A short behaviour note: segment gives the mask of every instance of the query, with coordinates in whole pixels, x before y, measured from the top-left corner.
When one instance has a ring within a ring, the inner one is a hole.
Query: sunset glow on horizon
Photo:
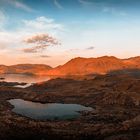
[[[16,64],[23,63],[46,64],[54,67],[63,64],[69,60],[75,57],[97,57],[106,55],[119,57],[120,58],[125,58],[132,57],[140,55],[140,38],[139,40],[140,32],[140,1],[138,0],[93,0],[24,0],[0,0],[0,64],[11,65]]]

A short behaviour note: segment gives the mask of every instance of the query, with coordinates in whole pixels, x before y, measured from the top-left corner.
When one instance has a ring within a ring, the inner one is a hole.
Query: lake
[[[5,78],[4,81],[2,78],[0,81],[13,82],[24,83],[28,83],[28,84],[40,82],[45,81],[47,81],[51,78],[47,76],[36,76],[32,75],[20,74],[1,74],[0,77]]]
[[[28,101],[27,101],[20,99],[12,99],[7,101],[9,102],[9,103],[15,107],[11,110],[14,112],[20,115],[24,116],[37,120],[69,120],[78,118],[81,114],[80,115],[80,111],[91,111],[94,109],[90,107],[86,107],[82,105],[76,104],[70,104],[52,103],[47,103],[45,104],[39,103]]]

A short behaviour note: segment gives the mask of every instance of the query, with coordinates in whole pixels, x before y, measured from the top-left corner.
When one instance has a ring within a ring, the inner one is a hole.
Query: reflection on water
[[[26,83],[35,83],[49,80],[50,78],[47,76],[36,76],[32,75],[20,74],[1,74],[0,77],[5,78],[4,80],[2,79],[1,81],[11,82]]]
[[[22,88],[26,88],[34,84],[28,83],[24,85],[15,85],[14,87]]]
[[[16,113],[33,119],[42,120],[61,120],[74,119],[80,116],[80,113],[77,111],[89,111],[94,110],[90,107],[86,107],[78,104],[69,104],[51,103],[45,104],[37,103],[29,101],[27,101],[20,99],[12,99],[8,101],[14,106],[14,109],[12,111]]]

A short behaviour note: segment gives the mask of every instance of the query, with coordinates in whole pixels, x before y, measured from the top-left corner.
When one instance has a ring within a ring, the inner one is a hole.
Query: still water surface
[[[1,74],[0,76],[1,78],[5,78],[6,79],[0,81],[13,82],[24,83],[28,83],[28,84],[40,82],[49,80],[51,78],[47,76],[36,76],[32,75],[20,74]]]
[[[40,120],[62,120],[75,119],[80,116],[80,111],[91,111],[94,109],[90,107],[86,107],[78,104],[68,104],[54,103],[50,103],[44,104],[28,101],[27,101],[20,99],[12,99],[7,102],[10,102],[14,107],[14,109],[12,111],[23,116],[25,116],[33,119]]]

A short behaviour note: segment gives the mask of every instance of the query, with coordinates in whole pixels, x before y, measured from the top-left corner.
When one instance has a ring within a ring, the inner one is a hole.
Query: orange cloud
[[[38,35],[32,36],[24,40],[25,43],[29,44],[33,44],[35,45],[31,48],[26,48],[22,50],[26,53],[35,53],[44,49],[50,46],[60,45],[60,44],[56,39],[51,36],[50,36],[47,34],[40,34]]]

